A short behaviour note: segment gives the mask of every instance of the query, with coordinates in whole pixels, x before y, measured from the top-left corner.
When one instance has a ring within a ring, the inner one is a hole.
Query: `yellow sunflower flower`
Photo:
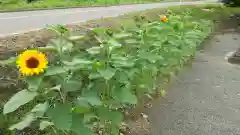
[[[48,61],[45,55],[45,54],[42,53],[36,50],[27,50],[23,52],[23,53],[18,56],[17,63],[16,61],[18,68],[19,66],[19,71],[22,75],[29,76],[37,75],[44,71],[44,70],[47,66],[48,65]]]
[[[167,22],[168,20],[168,18],[164,15],[165,16],[161,16],[161,21],[163,22]]]

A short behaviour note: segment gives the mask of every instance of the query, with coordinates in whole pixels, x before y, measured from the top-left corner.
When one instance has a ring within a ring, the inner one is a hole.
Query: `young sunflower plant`
[[[12,113],[19,109],[24,105],[33,106],[20,122],[10,127],[10,131],[16,129],[21,130],[32,125],[38,123],[40,130],[52,130],[52,134],[91,135],[119,135],[126,110],[131,105],[136,105],[143,96],[156,92],[155,90],[159,88],[158,79],[170,75],[177,69],[181,68],[185,62],[189,60],[194,54],[197,44],[207,36],[211,22],[202,20],[201,24],[194,22],[189,14],[176,15],[172,14],[160,17],[156,21],[152,20],[147,20],[146,17],[135,18],[136,26],[131,29],[122,27],[122,31],[116,33],[111,30],[104,28],[92,28],[88,36],[71,36],[63,26],[50,29],[58,34],[58,38],[53,40],[45,47],[24,51],[14,60],[16,64],[20,74],[26,83],[27,87],[13,96],[4,106],[4,114]]]

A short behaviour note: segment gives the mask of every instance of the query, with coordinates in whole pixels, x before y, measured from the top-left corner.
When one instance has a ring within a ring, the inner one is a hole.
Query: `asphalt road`
[[[161,98],[153,102],[153,107],[147,110],[149,116],[151,133],[150,135],[240,135],[240,119],[239,115],[240,109],[240,93],[239,89],[240,79],[240,73],[239,71],[240,65],[230,65],[224,57],[230,52],[235,51],[239,48],[240,38],[240,33],[232,32],[228,31],[214,35],[210,41],[206,42],[205,49],[197,53],[197,56],[191,67],[185,68],[172,83],[165,98]],[[137,134],[140,135],[147,135],[145,134]]]
[[[18,12],[4,13],[0,13],[0,36],[4,36],[14,34],[21,33],[29,31],[36,30],[43,28],[48,24],[67,24],[87,21],[88,20],[96,19],[104,17],[112,17],[120,15],[125,13],[153,8],[161,7],[165,7],[177,5],[181,5],[179,4],[185,5],[200,4],[213,3],[217,1],[218,0],[209,0],[205,1],[201,1],[185,2],[179,3],[181,2],[171,2],[147,4],[124,5],[120,6],[102,7],[81,8],[61,9],[48,10],[32,11]]]

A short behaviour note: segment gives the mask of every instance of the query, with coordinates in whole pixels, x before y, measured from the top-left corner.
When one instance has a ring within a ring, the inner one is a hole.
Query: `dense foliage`
[[[35,49],[49,54],[49,65],[45,72],[39,75],[33,76],[21,76],[21,78],[26,84],[25,88],[14,95],[4,106],[3,112],[5,115],[16,111],[31,102],[35,105],[22,119],[19,123],[13,125],[8,129],[12,130],[16,129],[21,130],[33,124],[38,125],[40,130],[53,130],[56,134],[91,135],[97,134],[107,135],[119,135],[121,125],[124,119],[124,115],[125,109],[136,105],[143,95],[154,93],[156,89],[160,89],[158,82],[158,78],[167,76],[177,69],[179,69],[191,58],[195,55],[196,48],[211,31],[212,22],[200,18],[196,21],[193,17],[191,11],[187,10],[177,15],[170,11],[166,16],[168,21],[162,22],[159,16],[159,21],[152,21],[143,16],[135,18],[136,27],[127,29],[123,26],[121,31],[115,32],[110,29],[104,28],[90,28],[88,34],[84,36],[78,35],[73,36],[67,27],[59,25],[49,28],[59,36],[53,40],[45,47]],[[13,63],[6,61],[14,66],[15,60],[11,59]],[[86,39],[92,43],[85,42]]]
[[[231,6],[240,6],[240,0],[220,0],[225,4]]]

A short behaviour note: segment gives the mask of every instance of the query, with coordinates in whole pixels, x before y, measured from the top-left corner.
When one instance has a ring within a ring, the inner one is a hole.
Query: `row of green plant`
[[[0,11],[8,11],[23,10],[32,9],[51,8],[58,8],[58,7],[62,8],[82,6],[106,6],[111,5],[128,4],[147,3],[155,2],[159,2],[162,0],[0,0]]]
[[[176,14],[169,9],[165,16],[161,16],[155,21],[150,20],[145,16],[134,17],[136,26],[131,28],[125,28],[124,26],[117,32],[107,28],[89,28],[87,35],[73,35],[69,28],[61,25],[50,27],[49,30],[53,31],[58,35],[56,39],[52,39],[47,46],[25,51],[16,58],[12,58],[1,63],[10,66],[16,67],[16,61],[19,72],[19,78],[26,84],[25,88],[17,93],[4,105],[3,114],[6,115],[24,110],[26,113],[19,122],[9,127],[10,131],[15,129],[22,130],[27,127],[37,127],[41,130],[47,131],[57,135],[61,134],[68,135],[93,135],[98,134],[107,135],[119,135],[120,129],[124,120],[125,110],[135,106],[144,95],[150,95],[156,92],[156,89],[162,89],[158,82],[160,78],[167,76],[173,71],[180,68],[190,59],[195,55],[196,48],[209,34],[213,25],[212,21],[200,18],[196,19],[191,9],[185,9],[180,14]],[[33,107],[29,110],[29,104]]]

